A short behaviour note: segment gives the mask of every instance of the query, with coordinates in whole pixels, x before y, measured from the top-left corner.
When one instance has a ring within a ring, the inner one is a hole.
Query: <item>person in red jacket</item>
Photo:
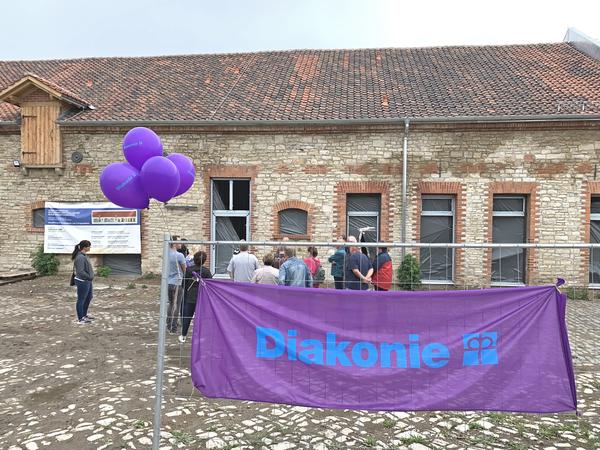
[[[381,247],[372,265],[373,269],[372,282],[376,291],[387,291],[391,289],[393,276],[392,261],[388,253],[387,247]]]
[[[307,250],[308,253],[306,258],[304,258],[304,262],[307,266],[310,272],[313,279],[313,287],[316,288],[320,287],[320,280],[316,276],[321,266],[320,258],[319,260],[318,255],[318,251],[316,247],[310,246]]]

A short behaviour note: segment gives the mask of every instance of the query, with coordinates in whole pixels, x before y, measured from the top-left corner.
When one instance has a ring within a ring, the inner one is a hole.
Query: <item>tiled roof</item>
[[[308,50],[236,54],[28,61],[0,62],[0,90],[5,89],[31,71],[76,98],[83,99],[96,107],[70,117],[67,121],[132,121],[177,120],[189,121],[361,119],[485,116],[507,116],[569,114],[600,114],[600,62],[584,55],[567,43],[529,45],[347,50]],[[0,102],[0,121],[14,121],[16,109]]]

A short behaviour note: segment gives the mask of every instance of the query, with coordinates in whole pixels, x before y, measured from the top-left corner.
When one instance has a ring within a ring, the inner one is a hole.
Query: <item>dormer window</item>
[[[62,111],[75,108],[81,109],[90,108],[88,104],[73,94],[34,74],[25,74],[25,76],[7,88],[0,92],[0,100],[20,107],[21,119],[21,154],[20,163],[24,168],[47,167],[62,167],[62,151],[60,130],[58,121]]]

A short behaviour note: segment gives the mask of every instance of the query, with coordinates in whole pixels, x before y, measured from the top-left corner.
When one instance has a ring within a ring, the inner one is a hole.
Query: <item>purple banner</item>
[[[539,413],[576,410],[576,391],[565,321],[566,297],[553,286],[456,291],[408,292],[381,292],[299,288],[206,280],[199,293],[192,346],[192,376],[194,384],[205,396],[331,408],[382,410],[477,410],[533,412]]]

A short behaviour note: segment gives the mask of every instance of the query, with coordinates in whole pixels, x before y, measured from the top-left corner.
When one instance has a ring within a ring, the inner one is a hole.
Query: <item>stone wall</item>
[[[277,239],[274,216],[286,201],[310,206],[310,240],[330,241],[345,231],[345,193],[382,192],[382,240],[401,241],[401,190],[403,129],[333,130],[208,132],[200,130],[158,130],[167,151],[184,153],[192,157],[197,165],[197,181],[190,191],[166,207],[154,202],[142,215],[142,233],[143,271],[159,272],[162,236],[164,232],[180,234],[189,239],[210,239],[210,177],[250,177],[252,197],[251,237],[256,240]],[[407,237],[418,238],[420,194],[450,192],[457,197],[456,242],[488,242],[491,237],[491,196],[509,185],[528,186],[530,199],[529,238],[536,242],[581,242],[586,236],[586,210],[589,206],[589,182],[594,180],[600,147],[600,128],[587,126],[558,128],[499,127],[474,129],[415,128],[409,135],[409,212]],[[29,267],[29,254],[43,238],[43,234],[31,229],[31,210],[37,201],[104,201],[98,186],[98,173],[106,164],[123,159],[120,148],[124,130],[103,131],[62,129],[64,171],[59,173],[52,169],[34,169],[26,175],[12,164],[13,159],[20,159],[20,140],[18,131],[0,131],[0,200],[4,207],[0,213],[0,271]],[[537,250],[528,256],[528,282],[547,282],[560,274],[583,285],[587,282],[586,253],[580,251]],[[490,278],[489,252],[482,250],[458,250],[456,257],[456,285],[482,285]],[[73,150],[84,153],[83,163],[73,164],[69,158]],[[185,205],[196,209],[172,209]],[[393,252],[394,261],[399,262],[398,252]]]

